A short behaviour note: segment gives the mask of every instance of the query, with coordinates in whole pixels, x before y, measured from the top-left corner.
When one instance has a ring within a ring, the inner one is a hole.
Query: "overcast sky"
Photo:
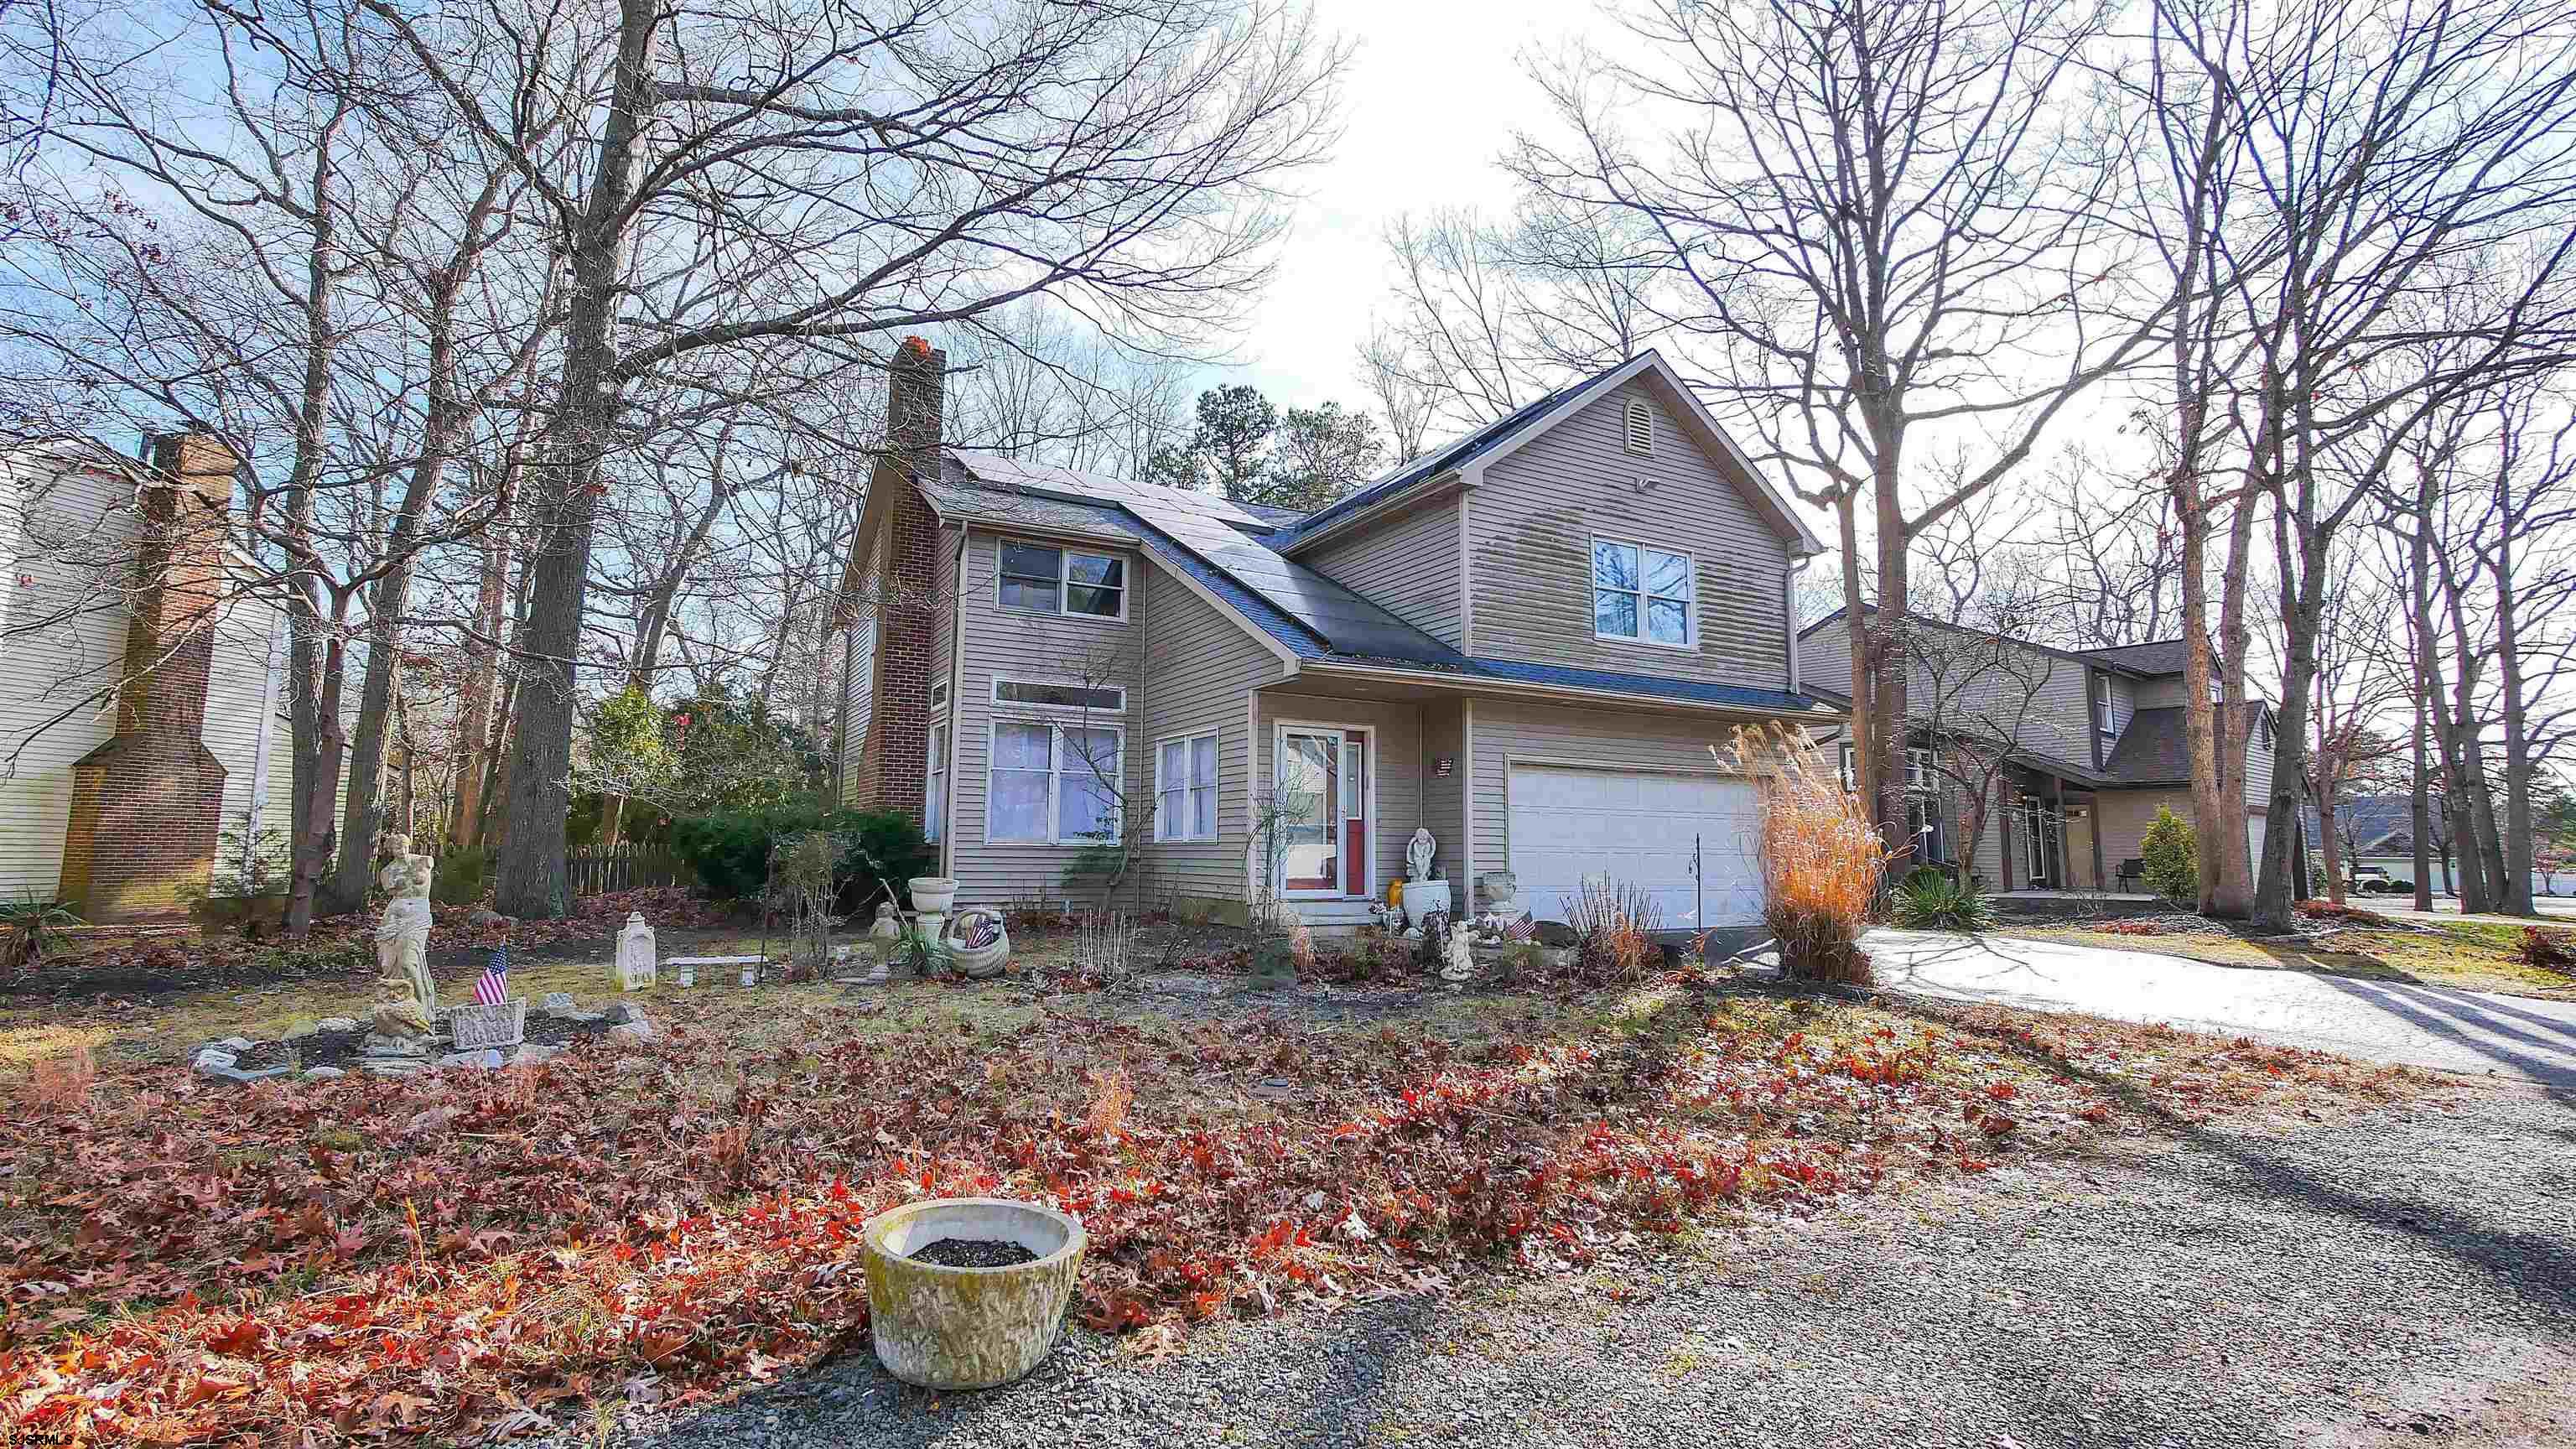
[[[1386,287],[1381,231],[1400,212],[1471,203],[1499,214],[1510,202],[1510,186],[1494,163],[1517,127],[1546,128],[1544,100],[1517,63],[1525,48],[1551,49],[1598,18],[1584,0],[1313,0],[1320,25],[1357,42],[1344,90],[1344,134],[1331,162],[1305,174],[1294,230],[1281,255],[1279,273],[1237,350],[1242,365],[1226,379],[1251,381],[1279,404],[1310,405],[1331,398],[1361,405],[1354,358]]]

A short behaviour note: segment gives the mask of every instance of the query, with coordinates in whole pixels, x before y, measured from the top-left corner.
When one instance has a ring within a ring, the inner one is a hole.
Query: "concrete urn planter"
[[[953,878],[931,876],[911,878],[907,884],[915,911],[924,913],[944,915],[952,909],[958,889],[958,882]]]
[[[1449,912],[1453,906],[1450,881],[1442,880],[1410,880],[1405,883],[1402,899],[1402,909],[1409,925],[1420,926],[1426,916],[1434,912]]]
[[[992,1388],[1023,1378],[1045,1358],[1060,1334],[1088,1240],[1078,1221],[1052,1209],[1001,1198],[935,1199],[896,1208],[870,1219],[863,1233],[864,1259],[875,1353],[890,1373],[909,1384],[941,1390]],[[950,1267],[913,1260],[908,1254],[950,1237],[1014,1242],[1039,1256],[1035,1262],[996,1268]]]

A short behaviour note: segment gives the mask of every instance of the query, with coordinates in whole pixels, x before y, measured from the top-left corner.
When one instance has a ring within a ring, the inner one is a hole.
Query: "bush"
[[[14,971],[31,967],[60,948],[63,930],[82,923],[65,902],[42,896],[31,895],[12,901],[0,902],[0,968]]]
[[[1731,751],[1734,768],[1762,784],[1759,856],[1765,888],[1764,922],[1775,938],[1785,976],[1867,985],[1873,980],[1868,959],[1857,945],[1886,872],[1886,845],[1856,799],[1842,788],[1838,764],[1806,732],[1773,725],[1737,729]]]
[[[2576,935],[2564,930],[2555,930],[2538,926],[2527,926],[2522,929],[2521,940],[2517,952],[2518,959],[2525,965],[2562,974],[2576,974]]]
[[[1660,905],[1640,887],[1618,885],[1604,876],[1584,879],[1577,896],[1565,899],[1568,923],[1578,936],[1579,984],[1588,987],[1639,984],[1661,963],[1661,955],[1650,935],[1662,926]]]
[[[899,812],[828,811],[819,807],[791,805],[679,818],[672,823],[671,846],[694,870],[707,893],[719,900],[757,900],[766,891],[773,852],[784,837],[820,830],[838,840],[835,907],[841,915],[866,916],[890,889],[898,902],[905,901],[905,882],[936,869],[937,857],[914,822]]]
[[[1975,932],[1991,929],[1996,923],[1996,914],[1990,900],[1960,884],[1945,871],[1919,869],[1911,873],[1893,895],[1893,916],[1896,924],[1907,928]]]
[[[490,848],[453,849],[436,856],[431,894],[434,902],[441,905],[468,906],[480,903],[493,893],[495,857]]]
[[[2196,834],[2192,826],[2165,807],[2161,807],[2145,835],[2140,849],[2145,881],[2152,890],[2178,904],[2198,901]]]

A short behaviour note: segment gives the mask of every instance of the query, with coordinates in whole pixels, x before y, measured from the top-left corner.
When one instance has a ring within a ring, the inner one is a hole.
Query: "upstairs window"
[[[2108,675],[2095,673],[2090,676],[2093,723],[2096,734],[2107,740],[2115,735],[2110,683]]]
[[[1125,619],[1127,581],[1122,557],[1006,541],[999,548],[998,601],[1002,608],[1018,611],[1112,620]]]
[[[1633,399],[1626,403],[1624,414],[1624,440],[1626,451],[1636,456],[1651,457],[1654,451],[1654,412],[1648,402]]]
[[[1684,648],[1693,644],[1694,565],[1690,556],[1612,540],[1595,539],[1591,547],[1596,637]]]
[[[1067,682],[1019,679],[997,676],[993,682],[993,697],[996,704],[1076,709],[1113,713],[1124,712],[1127,691],[1121,686],[1096,686]]]

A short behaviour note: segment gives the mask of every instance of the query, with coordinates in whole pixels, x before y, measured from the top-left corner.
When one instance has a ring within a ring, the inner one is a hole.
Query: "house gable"
[[[1598,391],[1476,462],[1466,479],[1464,523],[1468,652],[1476,656],[1777,689],[1789,689],[1791,566],[1814,544],[1659,364]],[[1690,636],[1681,646],[1609,637],[1595,625],[1594,543],[1681,555],[1689,563]],[[1631,451],[1632,428],[1652,436],[1646,455]]]

